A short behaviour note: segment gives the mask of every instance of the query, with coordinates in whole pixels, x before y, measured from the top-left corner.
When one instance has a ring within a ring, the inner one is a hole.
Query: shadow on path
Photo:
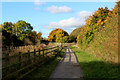
[[[63,79],[62,80],[66,79],[64,80],[69,79],[67,80],[72,79],[74,79],[72,78],[79,80],[77,79],[82,80],[83,80],[82,77],[83,77],[82,72],[82,71],[76,57],[72,50],[73,49],[67,48],[65,48],[65,53],[63,58],[58,65],[55,70],[54,72],[53,70],[52,76],[51,74],[50,79],[55,80]]]

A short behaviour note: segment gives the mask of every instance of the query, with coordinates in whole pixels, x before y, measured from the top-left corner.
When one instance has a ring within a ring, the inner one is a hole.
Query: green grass
[[[61,51],[59,56],[56,56],[56,58],[51,60],[38,68],[38,69],[34,71],[28,75],[23,79],[27,80],[25,79],[30,80],[37,80],[35,79],[40,80],[45,80],[49,78],[52,73],[55,69],[57,65],[62,58],[64,54],[64,50],[66,49],[62,49],[62,51]]]
[[[120,78],[120,72],[118,68],[118,64],[110,63],[111,62],[106,62],[99,58],[95,57],[95,56],[84,51],[80,51],[79,48],[75,47],[69,47],[72,48],[76,55],[78,59],[78,61],[81,66],[84,77],[85,78],[87,79],[94,78],[98,79],[103,78],[107,78],[104,80],[107,80],[108,78],[108,80],[112,78],[112,79],[119,78]]]

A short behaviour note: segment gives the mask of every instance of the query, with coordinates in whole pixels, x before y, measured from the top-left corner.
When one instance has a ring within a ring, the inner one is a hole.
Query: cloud
[[[34,5],[40,5],[41,6],[47,4],[44,2],[40,2],[40,0],[34,0]]]
[[[51,27],[51,29],[58,28],[65,28],[63,29],[68,28],[72,28],[79,27],[85,24],[86,17],[90,16],[91,14],[92,16],[92,12],[84,11],[82,11],[78,13],[77,16],[78,17],[73,17],[59,21],[60,22],[50,22],[49,25],[48,25],[45,27],[50,29]]]
[[[47,26],[45,27],[50,28],[66,28],[79,27],[83,25],[84,25],[85,22],[86,21],[80,18],[76,18],[72,17],[72,18],[67,19],[59,21],[60,22],[52,22]]]
[[[92,16],[92,13],[87,11],[82,11],[78,13],[78,16],[82,18],[85,18],[90,16],[91,14]]]
[[[68,7],[64,6],[63,7],[51,6],[52,7],[48,7],[47,10],[51,13],[63,13],[72,12],[72,9]]]

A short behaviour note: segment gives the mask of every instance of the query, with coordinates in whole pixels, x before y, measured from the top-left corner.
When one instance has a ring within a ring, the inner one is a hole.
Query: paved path
[[[58,65],[55,70],[56,71],[53,71],[52,75],[49,77],[53,79],[54,78],[81,78],[78,80],[84,80],[80,77],[83,77],[81,69],[76,57],[72,50],[73,49],[67,48],[65,48],[65,53],[63,58]]]

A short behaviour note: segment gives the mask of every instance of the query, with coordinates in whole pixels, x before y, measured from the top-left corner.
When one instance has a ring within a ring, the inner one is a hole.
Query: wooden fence
[[[69,46],[77,45],[77,43],[61,43],[51,42],[48,44],[56,45]]]
[[[3,54],[10,53],[8,54],[13,55],[19,52],[19,51],[23,52],[27,52],[28,50],[32,51],[30,50],[36,49],[40,49],[42,45],[43,49],[44,48],[47,46],[45,44],[41,44],[39,45],[28,45],[15,47],[13,46],[8,46],[6,47],[2,46],[2,52]]]
[[[62,46],[54,46],[56,47],[48,48],[49,49],[35,50],[35,48],[33,52],[29,52],[31,51],[29,49],[28,52],[24,53],[19,52],[19,54],[12,56],[10,56],[9,53],[7,55],[6,53],[4,57],[2,57],[2,78],[3,80],[6,79],[4,80],[9,79],[20,79],[22,78],[34,70],[39,66],[43,64],[49,60],[54,58],[59,52],[60,50],[61,52]]]

